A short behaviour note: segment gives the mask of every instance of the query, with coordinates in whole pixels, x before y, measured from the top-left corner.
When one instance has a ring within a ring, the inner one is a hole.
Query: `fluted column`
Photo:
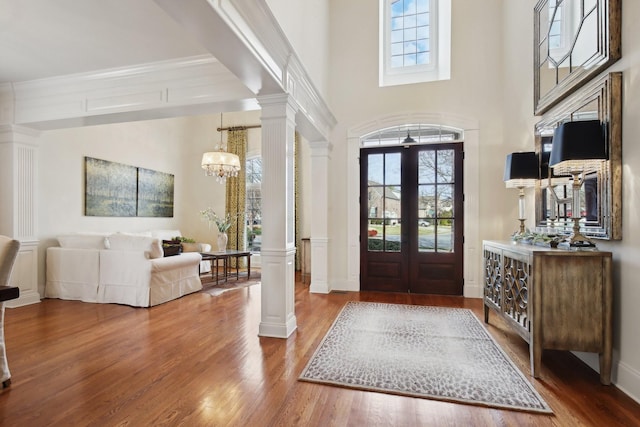
[[[271,337],[286,338],[297,328],[295,313],[295,267],[294,180],[295,113],[297,109],[287,94],[263,96],[258,98],[262,111],[261,121],[262,139],[262,209],[261,292],[261,321],[258,335]]]
[[[310,141],[311,155],[311,175],[313,179],[312,185],[311,204],[314,208],[311,211],[311,236],[310,240],[311,248],[311,277],[310,292],[319,293],[327,293],[331,291],[328,280],[328,248],[329,240],[328,236],[329,228],[328,216],[329,196],[329,165],[331,145],[328,141]]]
[[[37,139],[39,132],[28,128],[12,125],[0,125],[0,233],[20,241],[21,245],[14,267],[11,279],[11,285],[20,287],[20,298],[6,302],[7,308],[39,302],[37,271],[38,271],[38,252],[37,225],[38,220],[37,195],[37,156],[38,152]]]

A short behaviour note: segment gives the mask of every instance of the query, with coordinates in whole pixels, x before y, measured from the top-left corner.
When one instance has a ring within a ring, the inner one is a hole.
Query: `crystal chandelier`
[[[222,115],[221,113],[220,142],[216,151],[207,152],[203,153],[201,165],[205,172],[205,176],[215,176],[218,183],[225,183],[228,177],[236,177],[241,167],[238,155],[224,151],[222,133]]]

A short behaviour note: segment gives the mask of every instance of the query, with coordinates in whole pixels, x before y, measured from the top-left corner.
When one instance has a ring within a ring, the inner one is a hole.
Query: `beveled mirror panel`
[[[621,57],[621,0],[540,0],[534,8],[534,111],[536,115],[542,114],[583,85],[591,78]]]
[[[584,177],[584,183],[581,190],[581,215],[586,218],[581,224],[581,228],[586,237],[619,241],[622,237],[622,221],[621,214],[622,192],[622,164],[621,160],[622,128],[622,72],[608,74],[589,83],[573,95],[547,112],[535,126],[535,151],[544,159],[543,152],[550,152],[554,130],[561,122],[598,119],[605,125],[609,159],[600,171]],[[547,227],[552,219],[556,227],[569,233],[573,224],[571,220],[571,186],[568,180],[554,179],[553,192],[548,188],[542,188],[539,183],[536,188],[536,226]]]

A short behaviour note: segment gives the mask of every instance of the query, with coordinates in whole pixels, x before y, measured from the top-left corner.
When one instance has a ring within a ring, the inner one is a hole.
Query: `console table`
[[[490,310],[495,311],[523,338],[529,343],[531,375],[538,378],[543,349],[595,352],[599,354],[601,384],[610,384],[612,356],[612,277],[611,269],[612,253],[586,250],[577,251],[564,249],[555,249],[515,243],[508,241],[483,241],[484,282],[484,321],[488,324]]]
[[[220,276],[218,272],[219,260],[223,260],[223,277],[225,282],[227,281],[229,273],[229,265],[228,261],[231,257],[236,259],[236,266],[235,268],[236,280],[239,280],[239,258],[243,257],[247,257],[247,279],[250,279],[251,263],[251,251],[225,250],[227,251],[209,252],[201,252],[202,260],[211,262],[211,268],[212,278],[216,278],[216,284],[218,283]]]

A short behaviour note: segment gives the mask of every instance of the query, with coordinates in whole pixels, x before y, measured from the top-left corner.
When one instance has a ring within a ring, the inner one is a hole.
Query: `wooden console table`
[[[595,352],[599,354],[601,383],[609,385],[611,381],[612,345],[612,277],[611,268],[612,256],[611,252],[554,249],[510,242],[483,241],[484,280],[484,322],[489,323],[489,311],[494,310],[521,336],[529,343],[531,372],[532,376],[539,377],[543,349]]]
[[[229,275],[229,264],[228,260],[231,258],[236,258],[236,263],[235,272],[237,281],[239,278],[239,258],[243,257],[247,257],[247,279],[250,279],[251,263],[251,251],[225,250],[227,251],[211,252],[206,252],[200,253],[202,260],[211,262],[211,268],[212,278],[215,278],[217,284],[219,280],[220,276],[218,272],[219,260],[223,260],[223,273],[222,277],[226,283]]]

